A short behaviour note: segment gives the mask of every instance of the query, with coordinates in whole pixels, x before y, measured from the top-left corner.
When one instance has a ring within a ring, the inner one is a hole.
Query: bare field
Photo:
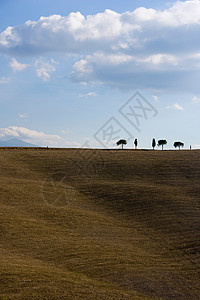
[[[191,299],[200,299],[200,150],[185,151],[99,150],[19,148],[0,148],[0,299]]]

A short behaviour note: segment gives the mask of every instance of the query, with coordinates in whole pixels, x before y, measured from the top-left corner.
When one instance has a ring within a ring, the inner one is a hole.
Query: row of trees
[[[159,140],[158,141],[157,146],[162,146],[162,151],[164,146],[165,145],[167,144],[167,140],[163,139]],[[127,144],[127,141],[125,139],[121,139],[116,143],[118,147],[120,145],[121,145],[123,150],[123,146]],[[180,148],[184,146],[184,143],[183,143],[179,141],[175,142],[173,143],[175,144],[173,144],[175,148],[179,148],[180,151]],[[154,150],[156,146],[156,141],[154,137],[152,141],[152,146],[153,150]],[[134,143],[135,149],[137,149],[138,145],[138,140],[136,139],[135,138]]]

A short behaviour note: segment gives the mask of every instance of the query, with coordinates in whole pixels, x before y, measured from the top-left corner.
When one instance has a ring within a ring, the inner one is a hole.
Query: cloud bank
[[[170,8],[163,10],[149,9],[142,7],[120,14],[108,9],[101,13],[94,15],[83,16],[80,12],[71,13],[67,16],[54,15],[47,17],[42,17],[37,21],[28,21],[21,26],[9,27],[0,34],[0,53],[18,56],[39,56],[51,53],[76,54],[77,60],[74,64],[71,77],[74,82],[98,82],[123,88],[150,88],[156,90],[170,89],[175,90],[192,90],[199,93],[199,87],[198,83],[200,63],[200,39],[198,38],[200,30],[200,0],[191,0],[189,1],[177,1]],[[49,73],[54,71],[55,66],[46,66],[40,68],[36,75],[47,81]]]

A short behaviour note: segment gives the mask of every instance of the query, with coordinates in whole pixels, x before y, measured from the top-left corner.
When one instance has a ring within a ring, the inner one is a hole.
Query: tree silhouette
[[[134,140],[135,149],[137,149],[138,143],[137,139]]]
[[[179,141],[178,142],[174,142],[174,147],[177,148],[178,146],[179,150],[181,149],[179,148],[184,146],[184,143],[183,143]]]
[[[153,138],[152,143],[153,151],[155,147],[156,146],[156,142],[155,138]]]
[[[116,146],[122,145],[122,149],[123,149],[123,145],[126,145],[127,143],[128,142],[124,139],[119,140],[116,144],[118,145]]]
[[[162,146],[162,150],[163,150],[163,146],[167,144],[167,141],[163,139],[158,141],[158,146]]]

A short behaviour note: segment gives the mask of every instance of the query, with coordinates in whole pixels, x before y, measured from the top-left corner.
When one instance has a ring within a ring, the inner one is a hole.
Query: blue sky
[[[116,140],[123,137],[129,141],[127,147],[132,148],[134,138],[138,139],[140,148],[150,148],[152,138],[168,140],[168,148],[172,148],[173,142],[179,140],[185,143],[187,149],[191,144],[195,149],[200,147],[199,125],[200,91],[199,79],[200,75],[200,43],[198,38],[200,30],[200,0],[171,2],[167,1],[102,1],[98,3],[94,1],[30,0],[0,0],[0,7],[0,125],[0,140],[18,138],[37,145],[61,147],[83,147],[87,141],[88,147],[115,147]]]

